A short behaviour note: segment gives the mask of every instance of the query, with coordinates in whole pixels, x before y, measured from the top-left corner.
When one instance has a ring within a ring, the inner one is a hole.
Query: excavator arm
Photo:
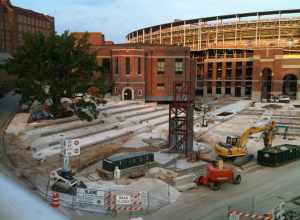
[[[274,121],[270,122],[272,123],[263,126],[257,127],[251,127],[245,130],[240,137],[240,140],[239,147],[245,147],[248,141],[250,135],[257,133],[264,132],[264,144],[266,148],[271,146],[273,134],[273,131],[276,125]]]

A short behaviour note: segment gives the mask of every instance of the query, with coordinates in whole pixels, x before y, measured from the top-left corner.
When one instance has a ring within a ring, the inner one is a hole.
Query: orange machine
[[[240,184],[242,178],[241,177],[240,173],[237,172],[233,170],[233,168],[223,166],[223,161],[219,162],[217,167],[215,164],[208,164],[205,171],[205,174],[200,176],[198,179],[197,184],[200,185],[205,185],[209,187],[210,189],[215,190],[215,191],[220,189],[222,183],[230,182],[231,183],[236,184]]]

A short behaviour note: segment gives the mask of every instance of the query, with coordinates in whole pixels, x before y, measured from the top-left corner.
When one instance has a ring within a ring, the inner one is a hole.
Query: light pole
[[[291,49],[293,47],[293,43],[294,41],[292,37],[289,37],[288,39],[288,43],[289,53],[290,55]]]

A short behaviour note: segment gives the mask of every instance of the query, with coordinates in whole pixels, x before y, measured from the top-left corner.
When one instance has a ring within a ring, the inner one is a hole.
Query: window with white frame
[[[184,67],[183,63],[183,59],[182,58],[179,58],[175,59],[175,73],[178,74],[182,74],[183,72]]]
[[[164,74],[165,68],[165,59],[160,58],[158,59],[157,60],[157,74]]]

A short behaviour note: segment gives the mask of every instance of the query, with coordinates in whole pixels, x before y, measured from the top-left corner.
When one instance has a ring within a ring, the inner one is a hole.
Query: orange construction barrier
[[[59,197],[59,193],[55,192],[52,194],[51,206],[54,208],[59,208],[60,204]]]

